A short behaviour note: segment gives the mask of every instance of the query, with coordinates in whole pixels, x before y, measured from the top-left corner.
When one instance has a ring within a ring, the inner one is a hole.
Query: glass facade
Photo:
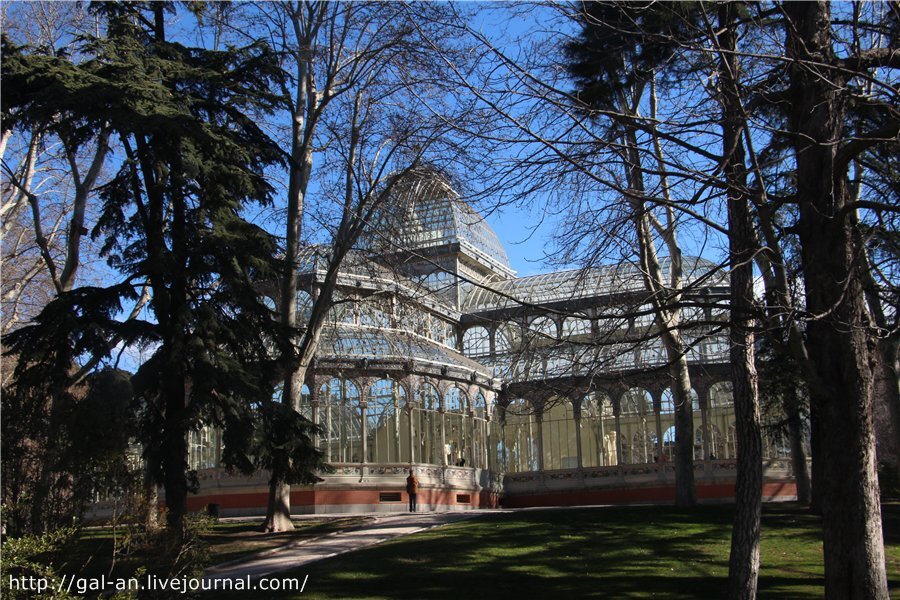
[[[373,239],[347,256],[308,382],[315,394],[304,395],[303,413],[323,428],[317,439],[328,463],[419,464],[486,469],[500,473],[596,468],[664,462],[674,460],[676,403],[669,374],[669,357],[639,269],[630,263],[515,278],[501,243],[482,217],[454,193],[446,178],[430,172],[399,187],[398,200],[375,219],[379,227],[402,222],[396,241],[406,250],[398,263],[396,247],[389,261]],[[694,458],[728,460],[735,457],[734,410],[729,375],[729,342],[721,332],[729,314],[715,303],[726,296],[727,277],[704,259],[684,257],[684,285],[697,287],[695,296],[686,296],[681,325],[688,362],[699,375],[689,403],[694,416]],[[299,316],[308,320],[328,261],[328,248],[307,248],[300,259]],[[191,468],[213,467],[221,455],[221,439],[207,427],[190,435]],[[791,449],[777,415],[766,422],[766,457],[785,458]],[[662,258],[664,273],[670,264]]]

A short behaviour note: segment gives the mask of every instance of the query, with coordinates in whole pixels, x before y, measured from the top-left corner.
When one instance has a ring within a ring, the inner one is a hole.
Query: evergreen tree
[[[274,99],[268,92],[278,75],[277,60],[263,43],[217,51],[186,47],[166,39],[165,17],[175,9],[164,3],[98,3],[93,9],[107,21],[106,37],[84,41],[97,58],[75,66],[63,57],[40,57],[12,52],[4,62],[4,115],[86,132],[107,124],[118,139],[123,155],[115,176],[101,189],[102,213],[93,235],[103,239],[108,264],[123,274],[123,281],[106,287],[79,288],[61,295],[43,311],[34,324],[9,337],[10,350],[19,357],[18,385],[42,386],[50,398],[65,393],[71,383],[71,366],[86,355],[109,354],[111,339],[155,348],[152,357],[140,366],[131,383],[141,406],[145,458],[165,487],[169,527],[181,533],[188,489],[187,434],[204,422],[221,425],[224,432],[224,463],[248,470],[253,467],[250,446],[256,434],[255,409],[273,398],[272,382],[277,381],[292,356],[287,332],[261,300],[260,283],[273,280],[278,272],[276,239],[241,216],[249,203],[269,204],[274,191],[264,177],[265,169],[284,160],[281,151],[256,124],[253,116],[271,111]],[[150,318],[120,321],[121,302],[145,283],[151,288]],[[53,122],[47,116],[64,113],[68,118]]]

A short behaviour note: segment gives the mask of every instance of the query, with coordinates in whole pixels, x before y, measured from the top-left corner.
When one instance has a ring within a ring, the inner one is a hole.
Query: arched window
[[[732,384],[729,382],[719,382],[711,386],[709,393],[709,406],[712,408],[721,408],[733,406],[733,401]]]
[[[674,395],[670,389],[665,389],[661,395],[660,414],[670,414],[675,412],[675,408]]]
[[[572,469],[578,467],[577,458],[577,438],[575,426],[573,405],[569,400],[562,398],[557,398],[544,405],[542,418],[543,446],[544,457],[543,468],[548,470],[559,469]]]
[[[272,312],[278,312],[278,306],[275,298],[266,295],[262,295],[260,298],[261,303]]]
[[[305,417],[311,421],[313,420],[313,408],[311,402],[310,389],[305,383],[301,389],[300,413]]]
[[[732,425],[734,418],[734,408],[732,386],[730,381],[721,381],[712,385],[709,389],[707,399],[707,418],[708,426],[712,427],[714,431],[710,432],[710,453],[720,459],[729,459],[735,457],[735,440],[732,429]],[[715,430],[723,433],[716,435]]]
[[[487,409],[487,404],[485,396],[479,391],[473,399],[473,403],[474,417],[472,447],[473,451],[472,460],[472,466],[476,468],[488,468],[488,450],[487,446],[488,434]]]
[[[486,328],[479,326],[468,328],[463,336],[463,353],[467,356],[482,356],[490,353],[490,334]]]
[[[532,320],[529,325],[529,330],[535,334],[537,340],[544,338],[557,339],[557,330],[556,323],[551,318],[544,316],[539,316]]]
[[[366,415],[367,423],[367,462],[400,462],[399,454],[401,434],[400,420],[401,408],[405,394],[398,383],[390,379],[380,379],[370,386],[367,402]]]
[[[446,393],[444,397],[444,407],[446,412],[463,413],[467,412],[467,408],[468,402],[467,397],[464,391],[457,387],[451,387]]]
[[[616,445],[615,421],[612,403],[609,397],[601,393],[593,392],[582,398],[581,413],[581,431],[583,466],[588,467],[608,466],[618,464],[618,457]]]
[[[440,395],[436,387],[429,382],[423,382],[416,394],[416,402],[413,412],[413,421],[412,426],[415,461],[420,463],[435,464],[442,464],[441,431]]]
[[[663,437],[663,455],[667,461],[673,459],[675,451],[675,427],[674,425],[665,430]]]
[[[577,317],[568,317],[563,322],[563,337],[572,337],[585,335],[589,335],[591,332],[591,322],[589,319]]]
[[[320,394],[320,401],[325,403],[324,414],[325,420],[322,424],[325,430],[325,439],[326,461],[339,462],[361,462],[361,426],[362,418],[359,404],[360,400],[359,391],[354,383],[346,379],[332,378],[329,382],[323,385]]]
[[[297,314],[299,322],[303,324],[308,323],[311,314],[313,303],[311,295],[306,290],[298,290],[297,295]]]
[[[510,402],[502,413],[502,443],[499,447],[501,464],[505,464],[505,470],[509,472],[515,472],[534,471],[538,470],[537,440],[537,427],[534,415],[534,408],[524,400],[518,399]]]
[[[651,429],[647,423],[642,421],[634,431],[631,441],[629,464],[644,464],[652,462],[656,459],[658,460],[657,447],[657,435]]]
[[[653,410],[653,406],[652,397],[648,391],[642,388],[635,387],[626,391],[621,400],[620,414],[625,415],[652,414]]]
[[[468,416],[468,400],[464,391],[456,387],[452,387],[444,394],[445,444],[444,451],[448,465],[463,466],[471,466],[473,461],[471,455],[471,435]]]
[[[654,308],[652,304],[647,303],[640,306],[636,310],[637,314],[634,320],[635,327],[645,327],[653,324],[655,317]]]
[[[487,418],[487,405],[485,397],[481,392],[478,392],[475,397],[473,403],[474,407],[474,411],[475,417],[483,419]]]

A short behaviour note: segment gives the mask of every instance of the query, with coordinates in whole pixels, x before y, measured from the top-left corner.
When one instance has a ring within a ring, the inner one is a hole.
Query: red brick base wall
[[[675,501],[675,486],[661,486],[624,489],[578,490],[505,496],[501,502],[502,506],[513,508],[610,504],[670,503]],[[697,497],[702,500],[717,500],[728,501],[734,499],[734,483],[697,485]],[[765,500],[787,500],[796,499],[796,484],[792,481],[784,482],[768,482],[763,484],[763,496]]]

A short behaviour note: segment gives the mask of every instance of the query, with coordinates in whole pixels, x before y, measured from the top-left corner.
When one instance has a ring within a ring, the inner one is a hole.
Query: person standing
[[[419,483],[412,469],[411,469],[406,480],[406,490],[409,496],[409,512],[417,512],[417,494]]]

